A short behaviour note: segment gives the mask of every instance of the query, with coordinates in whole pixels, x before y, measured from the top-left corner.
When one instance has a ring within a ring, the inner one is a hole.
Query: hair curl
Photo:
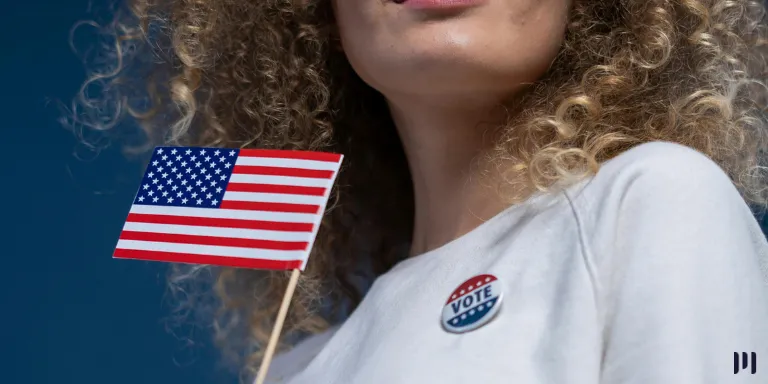
[[[126,113],[140,121],[147,143],[167,142],[188,145],[318,150],[344,153],[346,158],[309,262],[293,301],[286,329],[291,336],[315,332],[338,320],[360,301],[367,282],[405,257],[412,230],[413,199],[407,163],[383,98],[358,78],[340,51],[335,49],[334,19],[329,0],[132,0],[129,12],[120,13],[113,23],[99,28],[110,38],[107,70],[94,70],[75,103],[78,126],[106,132]],[[559,182],[593,174],[601,163],[638,144],[658,140],[676,142],[697,149],[717,162],[729,175],[748,201],[764,207],[768,194],[765,187],[766,109],[766,14],[762,2],[746,0],[574,0],[563,47],[547,73],[524,93],[521,110],[502,127],[490,159],[511,161],[542,191]],[[215,291],[217,309],[213,324],[217,340],[229,356],[247,357],[244,366],[252,371],[260,359],[260,347],[268,337],[288,276],[283,272],[275,272],[174,265],[169,276],[170,290],[178,305],[176,315],[185,316],[202,309]],[[99,91],[96,97],[87,96],[94,86]]]

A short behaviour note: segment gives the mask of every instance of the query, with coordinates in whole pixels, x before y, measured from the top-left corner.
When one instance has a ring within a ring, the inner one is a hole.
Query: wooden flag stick
[[[300,269],[294,269],[291,276],[287,287],[278,313],[277,318],[269,339],[263,360],[262,360],[256,380],[254,384],[264,384],[269,367],[275,351],[288,310],[290,302],[296,287],[300,273]]]

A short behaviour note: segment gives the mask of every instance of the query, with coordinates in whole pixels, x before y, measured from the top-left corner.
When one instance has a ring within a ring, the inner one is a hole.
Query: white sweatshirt
[[[768,245],[749,209],[723,171],[703,155],[680,145],[656,142],[639,146],[606,163],[595,177],[556,194],[539,195],[504,211],[469,233],[437,249],[406,260],[378,278],[356,311],[340,326],[309,339],[276,358],[270,370],[270,382],[296,384],[356,383],[367,384],[455,384],[464,383],[509,384],[601,384],[768,383]],[[453,291],[468,279],[485,273],[498,277],[503,295],[496,316],[485,325],[463,334],[450,333],[441,324],[441,314]],[[734,352],[757,352],[758,370],[752,375],[751,364],[734,375]]]

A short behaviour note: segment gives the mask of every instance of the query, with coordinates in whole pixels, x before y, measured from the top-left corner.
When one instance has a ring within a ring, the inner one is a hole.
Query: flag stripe
[[[318,196],[323,197],[327,188],[317,187],[309,187],[286,185],[264,184],[234,183],[229,183],[227,187],[227,191],[240,192],[276,193],[286,194],[305,195]]]
[[[233,174],[264,175],[277,176],[298,177],[324,179],[329,179],[333,177],[334,172],[329,170],[317,170],[313,169],[291,168],[259,166],[241,165],[234,165]]]
[[[282,222],[253,220],[231,219],[180,216],[130,213],[126,222],[180,225],[225,228],[232,228],[279,231],[294,232],[312,232],[313,224],[309,223],[302,223]]]
[[[241,268],[268,269],[276,270],[301,268],[302,260],[282,260],[256,259],[235,257],[213,256],[190,254],[167,252],[136,250],[124,249],[117,248],[113,256],[117,258],[178,263],[184,263],[208,265],[214,265]]]
[[[222,209],[244,210],[253,211],[265,211],[289,213],[295,213],[316,214],[321,210],[319,205],[296,204],[278,203],[248,202],[246,201],[224,201],[220,204]]]
[[[286,150],[249,149],[241,149],[238,156],[253,157],[262,157],[281,158],[305,160],[325,161],[326,162],[339,163],[342,155],[333,153]]]
[[[302,223],[315,223],[315,215],[311,214],[286,212],[264,211],[255,211],[228,209],[202,209],[186,207],[153,206],[141,205],[132,205],[130,212],[140,214],[151,214],[175,216],[187,216],[193,218],[211,218],[251,220],[273,222]]]
[[[123,230],[120,236],[120,240],[131,240],[155,242],[187,244],[190,245],[205,245],[214,246],[252,248],[287,251],[299,251],[307,249],[308,245],[308,241],[279,241],[225,237],[217,237],[193,235],[146,232],[139,232],[127,230]]]
[[[234,247],[190,244],[129,240],[120,239],[116,248],[121,249],[135,250],[154,251],[221,257],[259,258],[281,260],[281,261],[300,260],[306,258],[307,250],[295,251],[288,251]]]
[[[272,167],[291,168],[310,169],[317,170],[336,171],[338,168],[338,164],[333,162],[310,160],[306,160],[283,158],[255,157],[239,156],[234,165],[253,166],[263,166]]]
[[[173,234],[186,235],[205,236],[225,238],[236,238],[265,240],[283,242],[309,242],[311,239],[311,232],[293,232],[266,230],[260,230],[227,228],[198,226],[176,225],[148,223],[127,222],[123,229],[124,231]]]
[[[269,184],[288,185],[295,186],[328,188],[331,183],[329,179],[323,179],[299,177],[276,176],[272,175],[263,175],[241,174],[233,173],[230,178],[230,183]]]
[[[320,205],[325,203],[325,199],[324,196],[291,195],[283,194],[260,193],[248,192],[235,192],[227,190],[223,197],[223,201],[247,201],[271,203],[286,203],[301,204]]]

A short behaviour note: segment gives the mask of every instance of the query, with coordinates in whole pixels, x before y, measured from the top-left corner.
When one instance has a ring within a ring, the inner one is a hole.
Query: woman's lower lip
[[[464,8],[477,6],[488,1],[486,0],[405,0],[401,2],[401,4],[412,8],[421,9],[441,9]]]

